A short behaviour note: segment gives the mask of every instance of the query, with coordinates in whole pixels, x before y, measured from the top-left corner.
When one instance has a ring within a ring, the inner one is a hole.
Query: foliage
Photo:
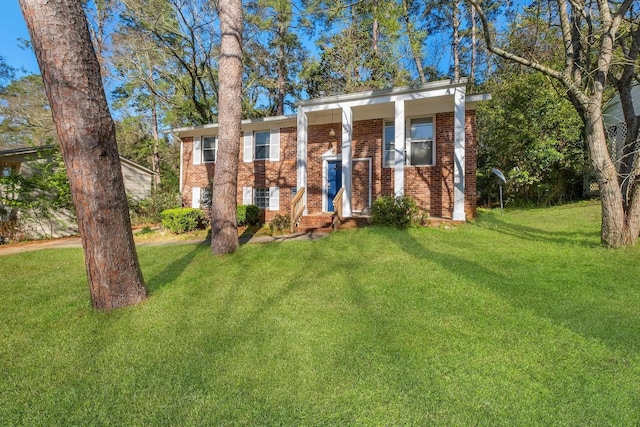
[[[492,99],[478,105],[478,184],[480,203],[496,200],[497,180],[490,169],[497,168],[503,171],[508,181],[505,190],[509,201],[514,203],[546,205],[556,204],[582,197],[583,176],[587,167],[581,130],[582,122],[571,104],[554,86],[548,79],[537,73],[502,71],[486,89],[492,93]]]
[[[254,205],[239,205],[237,208],[237,226],[252,225],[259,225],[262,221],[262,210],[258,206]]]
[[[291,219],[288,214],[284,215],[278,214],[269,222],[269,228],[271,233],[274,234],[274,233],[281,234],[290,231],[291,223]]]
[[[55,133],[55,128],[41,76],[33,73],[13,80],[5,87],[0,89],[0,148],[16,148],[28,146],[40,146],[53,144],[56,140]]]
[[[180,196],[177,192],[165,189],[164,185],[159,188],[153,188],[149,196],[142,199],[129,198],[129,205],[131,216],[132,225],[149,224],[159,224],[162,220],[162,212],[166,210],[180,206]]]
[[[395,197],[393,196],[381,196],[376,199],[372,205],[371,210],[371,224],[375,225],[390,226],[404,228],[413,225],[419,213],[415,200],[410,196]]]
[[[73,219],[75,213],[68,179],[60,150],[56,146],[41,152],[22,165],[21,173],[13,173],[9,176],[0,178],[0,204],[7,212],[14,222],[7,230],[22,230],[29,222],[45,235],[56,221],[56,214],[63,211]],[[10,231],[10,235],[23,235]]]
[[[598,247],[599,205],[581,203],[547,209],[480,212],[478,220],[453,230],[417,228],[402,230],[375,227],[339,232],[320,240],[245,245],[228,257],[211,259],[208,245],[175,245],[138,247],[140,261],[151,292],[146,304],[109,313],[93,313],[85,300],[86,278],[80,249],[59,249],[0,256],[0,271],[16,273],[0,275],[0,369],[11,381],[0,381],[0,418],[5,425],[168,425],[263,425],[636,425],[639,416],[637,403],[640,362],[639,306],[640,247],[608,252]]]
[[[161,212],[162,224],[167,229],[176,234],[192,231],[200,227],[205,219],[203,211],[196,208],[173,208]]]

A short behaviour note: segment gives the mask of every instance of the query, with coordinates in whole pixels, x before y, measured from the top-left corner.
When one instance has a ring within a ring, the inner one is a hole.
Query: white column
[[[341,112],[342,110],[342,153],[341,157],[342,165],[342,186],[346,189],[343,198],[343,215],[350,218],[352,214],[351,209],[352,181],[352,136],[353,116],[351,106],[343,106]]]
[[[296,185],[297,189],[304,188],[305,192],[303,198],[305,209],[304,214],[307,214],[307,166],[307,145],[308,133],[307,129],[308,125],[308,119],[306,113],[302,107],[300,107],[297,114],[297,161],[296,165],[297,175],[297,181]]]
[[[394,194],[396,197],[400,197],[404,195],[404,177],[405,155],[405,113],[404,109],[405,105],[403,100],[395,100],[395,125],[394,148],[395,152],[394,173]]]
[[[454,100],[454,196],[453,219],[463,221],[466,219],[465,212],[465,120],[465,86],[460,86],[455,89]]]

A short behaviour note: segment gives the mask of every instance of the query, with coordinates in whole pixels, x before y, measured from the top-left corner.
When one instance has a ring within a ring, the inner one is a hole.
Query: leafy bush
[[[259,225],[262,221],[262,210],[258,206],[254,205],[239,205],[237,208],[237,222],[238,226],[251,225]]]
[[[180,205],[180,198],[178,193],[174,191],[169,191],[162,189],[153,189],[149,197],[138,200],[129,198],[129,203],[132,225],[153,224],[159,224],[162,220],[161,213],[166,210],[179,207]]]
[[[274,233],[274,231],[280,234],[285,232],[289,232],[291,225],[291,219],[289,215],[283,215],[277,214],[272,220],[269,224],[269,227],[272,234]]]
[[[167,228],[172,232],[176,234],[192,231],[199,227],[201,227],[205,219],[204,214],[201,209],[193,208],[175,208],[166,210],[161,213],[163,227]]]
[[[390,196],[381,196],[374,201],[371,210],[371,224],[376,225],[393,226],[402,228],[407,227],[413,224],[418,216],[419,212],[414,199],[409,196],[396,197]]]

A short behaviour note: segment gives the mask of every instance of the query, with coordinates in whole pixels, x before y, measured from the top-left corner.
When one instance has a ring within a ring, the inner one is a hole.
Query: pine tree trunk
[[[280,20],[278,33],[279,45],[278,55],[277,86],[277,102],[276,115],[284,115],[286,85],[286,63],[285,59],[286,55],[284,38],[286,37],[284,23]]]
[[[92,45],[85,15],[79,0],[19,0],[26,20],[41,71],[56,127],[58,138],[68,175],[84,251],[92,305],[99,309],[109,309],[139,303],[148,296],[139,266],[131,229],[128,207],[116,144],[115,127],[109,112],[102,84],[99,64]]]
[[[159,142],[159,132],[158,125],[157,108],[156,104],[155,99],[153,99],[151,108],[152,122],[153,143],[152,154],[152,166],[153,170],[156,174],[154,178],[154,183],[156,190],[161,181],[160,174],[160,165]]]
[[[241,129],[241,101],[242,63],[242,34],[243,28],[241,0],[219,0],[219,7],[222,39],[219,72],[220,79],[219,90],[219,139],[218,154],[214,178],[212,212],[212,252],[217,255],[227,254],[236,250],[238,242],[236,214],[237,206],[237,182]]]
[[[476,63],[477,49],[477,38],[476,13],[475,9],[471,6],[470,20],[471,18],[471,53],[470,74],[469,78],[471,86],[475,86]]]
[[[455,1],[452,5],[453,8],[452,13],[452,27],[453,33],[452,52],[454,63],[453,70],[454,76],[454,80],[458,81],[460,77],[460,47],[459,24],[460,26],[459,17],[459,3]]]

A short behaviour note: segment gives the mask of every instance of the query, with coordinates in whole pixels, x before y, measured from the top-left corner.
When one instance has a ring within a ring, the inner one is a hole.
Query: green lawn
[[[638,425],[640,418],[640,247],[613,251],[599,247],[599,206],[591,202],[548,209],[482,213],[474,223],[452,229],[412,229],[407,231],[373,228],[339,232],[319,241],[299,241],[243,246],[234,256],[212,258],[205,244],[138,248],[151,297],[141,306],[103,313],[90,310],[81,249],[57,249],[0,257],[0,425],[487,425]]]

